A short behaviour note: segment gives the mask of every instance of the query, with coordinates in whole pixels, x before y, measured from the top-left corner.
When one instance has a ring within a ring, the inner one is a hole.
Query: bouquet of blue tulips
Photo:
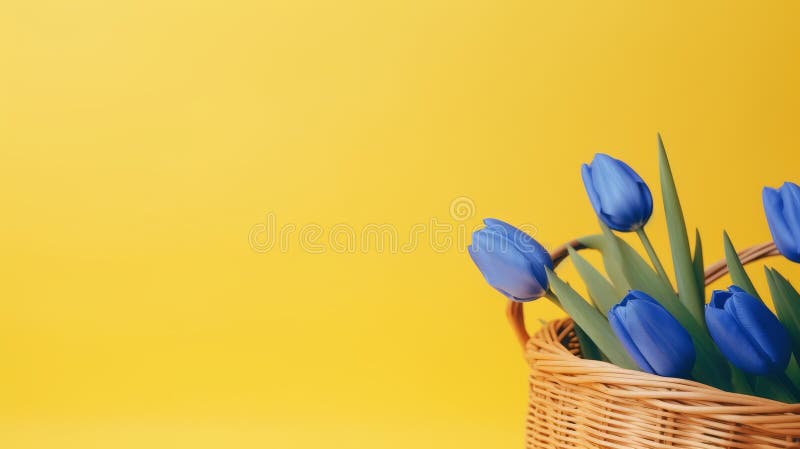
[[[495,219],[484,219],[485,227],[473,233],[469,254],[489,284],[511,301],[526,302],[545,297],[560,307],[573,319],[584,357],[663,376],[694,380],[727,391],[759,396],[789,403],[800,403],[800,294],[778,270],[764,267],[775,313],[763,302],[743,267],[746,263],[766,256],[781,255],[800,264],[800,186],[787,181],[779,188],[763,188],[763,206],[773,241],[737,252],[727,234],[723,234],[725,262],[705,269],[700,235],[696,231],[692,250],[674,180],[660,135],[658,143],[660,177],[675,283],[668,276],[644,229],[653,212],[653,199],[648,185],[629,165],[610,156],[598,153],[590,163],[582,165],[582,181],[600,224],[601,232],[574,240],[551,253],[530,236],[508,223]],[[587,290],[586,299],[553,271],[564,258],[570,257]],[[706,291],[706,283],[728,272],[733,284],[725,290]],[[602,257],[602,271],[587,261],[578,251],[587,249],[598,251]],[[646,258],[617,234],[635,232],[642,243]]]

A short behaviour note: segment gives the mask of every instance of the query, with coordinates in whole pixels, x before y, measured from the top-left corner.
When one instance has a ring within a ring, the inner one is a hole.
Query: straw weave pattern
[[[608,448],[616,449],[673,448],[709,449],[728,448],[747,449],[800,448],[800,404],[785,404],[761,398],[725,392],[693,381],[663,377],[621,368],[605,362],[581,359],[579,347],[571,319],[552,321],[526,342],[526,358],[530,366],[530,390],[525,439],[527,449]]]

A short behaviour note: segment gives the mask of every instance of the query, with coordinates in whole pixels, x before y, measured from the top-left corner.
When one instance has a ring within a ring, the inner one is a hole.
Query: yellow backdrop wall
[[[797,125],[800,102],[800,35],[797,2],[704,2],[358,1],[5,1],[0,16],[0,205],[0,448],[52,448],[521,448],[526,389],[525,366],[503,316],[504,300],[486,285],[465,253],[466,235],[487,215],[525,225],[548,247],[597,229],[580,180],[579,165],[598,151],[610,152],[634,165],[658,195],[655,135],[663,132],[690,227],[702,229],[709,260],[721,257],[721,231],[726,227],[739,247],[769,238],[760,203],[760,187],[798,179]],[[656,207],[650,233],[667,261],[663,209]],[[552,306],[539,302],[528,307],[530,316],[547,319],[560,315]],[[800,279],[797,268],[778,261],[786,273]]]

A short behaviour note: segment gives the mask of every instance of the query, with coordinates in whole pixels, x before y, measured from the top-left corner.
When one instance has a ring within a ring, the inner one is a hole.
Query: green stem
[[[636,233],[640,239],[654,267],[661,278],[672,288],[672,285],[661,262],[656,253],[649,238],[646,233],[643,227],[636,229]]]
[[[793,397],[795,402],[800,401],[800,390],[788,377],[785,372],[781,372],[774,377],[781,383],[781,385],[787,389]]]

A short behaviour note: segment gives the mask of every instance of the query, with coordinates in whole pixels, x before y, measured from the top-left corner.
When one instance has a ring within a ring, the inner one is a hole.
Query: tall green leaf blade
[[[620,281],[613,282],[625,285],[624,291],[619,292],[622,299],[630,289],[643,290],[660,301],[678,303],[677,296],[671,286],[662,279],[636,250],[625,241],[616,235],[605,225],[601,223],[603,233],[600,239],[592,240],[592,248],[600,251],[603,255],[606,271],[618,273],[616,277],[621,277]]]
[[[661,278],[658,274],[636,250],[626,242],[617,236],[615,242],[622,256],[623,262],[623,270],[632,288],[643,291],[655,297],[666,306],[680,306],[677,296],[671,286]]]
[[[794,403],[796,398],[781,384],[771,377],[761,376],[757,376],[755,379],[755,384],[754,388],[756,395],[762,397],[786,403]]]
[[[783,324],[790,336],[794,353],[796,358],[800,360],[800,295],[787,279],[780,274],[777,270],[765,267],[768,283],[779,321]]]
[[[693,263],[698,289],[705,298],[705,283],[703,250],[701,237],[699,232],[696,228],[695,237],[695,245],[693,259]]]
[[[656,299],[686,327],[695,324],[695,320],[682,305],[678,300],[677,296],[670,286],[665,283],[638,252],[626,242],[611,232],[606,226],[602,226],[604,233],[601,241],[594,240],[592,248],[599,250],[604,256],[608,253],[613,255],[606,258],[611,266],[606,266],[607,271],[618,271],[626,288],[620,299],[626,294],[628,289],[634,289],[644,291]]]
[[[600,250],[602,256],[605,269],[614,287],[617,296],[621,298],[625,296],[631,287],[629,284],[623,268],[624,264],[621,252],[615,242],[616,237],[613,233],[604,223],[600,222],[603,233],[598,236],[593,236],[593,240],[582,242],[588,246]]]
[[[729,274],[733,283],[755,297],[760,298],[748,274],[747,274],[735,248],[732,243],[728,234],[724,230],[723,234],[725,259],[728,267]]]
[[[753,389],[756,381],[754,376],[745,373],[733,365],[731,368],[732,376],[732,382],[735,392],[752,395],[755,394]]]
[[[603,315],[607,315],[609,310],[623,298],[618,295],[611,283],[593,266],[576,251],[572,248],[568,246],[569,255],[576,269],[586,285],[589,295]]]
[[[574,330],[579,341],[582,358],[589,360],[602,360],[603,358],[601,351],[586,333],[578,325],[574,325]]]
[[[790,362],[786,370],[787,375],[796,385],[800,385],[800,364],[798,364],[797,357],[796,355],[793,355],[790,360]]]
[[[658,140],[660,177],[666,219],[671,250],[680,300],[698,322],[704,324],[704,298],[699,289],[694,267],[690,252],[688,237],[682,210],[679,200],[673,176],[660,134]]]
[[[547,274],[551,288],[558,298],[563,308],[575,322],[592,340],[601,352],[606,355],[613,364],[628,369],[637,369],[636,365],[624,349],[614,333],[605,317],[593,307],[570,286],[549,270]]]

